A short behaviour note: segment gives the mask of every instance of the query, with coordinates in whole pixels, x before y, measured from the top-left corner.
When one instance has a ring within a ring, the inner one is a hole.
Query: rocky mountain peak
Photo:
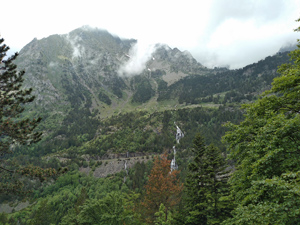
[[[191,74],[205,74],[208,69],[204,68],[201,64],[196,61],[189,52],[170,47],[166,45],[156,45],[149,54],[149,58],[143,62],[141,69],[133,75],[124,76],[120,76],[120,68],[125,66],[132,61],[135,56],[139,62],[139,55],[131,55],[137,53],[133,51],[137,46],[137,41],[133,39],[122,39],[109,33],[108,31],[85,26],[74,30],[67,34],[60,35],[56,34],[39,40],[34,39],[22,49],[18,58],[17,63],[19,69],[25,69],[26,73],[25,80],[25,86],[30,87],[34,87],[34,95],[37,96],[34,104],[35,111],[43,111],[47,112],[47,118],[57,120],[56,122],[62,121],[70,110],[85,108],[92,112],[97,112],[95,116],[111,116],[115,111],[124,109],[125,105],[134,102],[139,104],[146,103],[152,99],[156,101],[162,82],[166,82],[169,85]],[[57,114],[62,115],[58,119]],[[147,97],[144,96],[147,91]]]

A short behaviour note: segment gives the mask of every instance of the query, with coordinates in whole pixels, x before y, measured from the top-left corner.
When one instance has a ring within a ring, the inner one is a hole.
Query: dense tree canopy
[[[299,210],[300,200],[300,195],[299,191],[300,185],[300,156],[299,152],[300,140],[300,100],[299,96],[300,86],[300,44],[298,48],[290,54],[293,63],[282,65],[279,69],[281,76],[274,79],[271,89],[263,94],[262,98],[251,104],[243,105],[246,112],[246,116],[244,121],[238,125],[228,124],[228,127],[232,129],[224,136],[224,140],[229,144],[230,156],[236,163],[236,169],[230,181],[232,188],[232,194],[239,206],[234,210],[234,218],[227,221],[228,224],[299,224],[300,220],[300,214]]]

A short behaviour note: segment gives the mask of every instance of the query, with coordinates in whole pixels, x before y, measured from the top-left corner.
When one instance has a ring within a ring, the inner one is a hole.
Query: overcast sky
[[[291,43],[295,43],[297,38],[300,38],[300,34],[292,31],[300,25],[294,21],[300,17],[300,0],[186,0],[182,1],[172,0],[87,0],[83,1],[72,0],[13,0],[0,2],[1,12],[1,18],[0,33],[12,50],[18,51],[34,38],[40,39],[53,34],[64,34],[84,25],[105,29],[112,33],[125,38],[133,38],[144,43],[164,43],[173,48],[177,46],[181,51],[188,50],[201,63],[206,66],[230,66],[230,68],[239,68],[274,54],[284,45]]]

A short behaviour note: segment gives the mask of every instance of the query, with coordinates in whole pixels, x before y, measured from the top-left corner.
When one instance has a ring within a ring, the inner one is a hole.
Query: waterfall
[[[125,160],[124,168],[128,176],[127,164],[127,161]]]
[[[174,121],[174,123],[177,129],[176,136],[176,140],[179,145],[179,143],[180,139],[184,137],[184,135],[182,131],[180,129],[176,124]]]
[[[174,145],[173,148],[174,157],[171,162],[171,171],[176,170],[178,169],[178,165],[176,163],[176,149]],[[174,123],[177,129],[176,134],[176,142],[179,144],[180,139],[184,137],[184,135],[182,131],[180,129],[176,124],[174,121]]]
[[[126,172],[125,176],[124,177],[124,184],[126,180],[126,174],[128,176],[127,162],[128,161],[124,160],[124,168]]]

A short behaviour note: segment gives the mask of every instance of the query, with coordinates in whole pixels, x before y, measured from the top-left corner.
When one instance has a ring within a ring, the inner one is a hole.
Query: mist
[[[6,39],[6,44],[18,51],[35,37],[39,39],[55,34],[65,34],[84,25],[88,25],[106,30],[122,38],[135,39],[139,41],[138,46],[132,48],[132,56],[120,69],[120,73],[130,75],[138,73],[145,67],[145,63],[151,56],[152,48],[142,43],[163,43],[173,48],[177,47],[181,51],[189,51],[198,62],[208,67],[229,65],[232,69],[239,68],[258,61],[277,52],[280,48],[288,43],[295,43],[300,34],[293,31],[300,25],[294,21],[300,17],[300,0],[266,0],[262,1],[252,0],[243,1],[235,0],[215,0],[205,1],[189,0],[185,2],[179,1],[164,1],[154,0],[141,2],[136,0],[118,1],[99,1],[91,0],[88,5],[78,1],[72,1],[72,11],[68,1],[53,0],[45,7],[40,4],[36,4],[35,0],[18,1],[16,8],[16,1],[6,1],[6,8],[13,9],[14,14],[18,15],[21,20],[12,20],[8,23],[1,24],[0,31],[1,36]],[[74,48],[74,57],[79,56],[81,51],[74,40],[72,44]],[[11,18],[11,10],[4,10],[1,15],[5,18]]]
[[[159,46],[157,45],[141,41],[137,41],[131,48],[128,55],[125,55],[126,60],[124,62],[120,67],[118,73],[121,76],[133,76],[142,73],[146,68],[146,63],[151,59],[153,54],[157,48]]]

